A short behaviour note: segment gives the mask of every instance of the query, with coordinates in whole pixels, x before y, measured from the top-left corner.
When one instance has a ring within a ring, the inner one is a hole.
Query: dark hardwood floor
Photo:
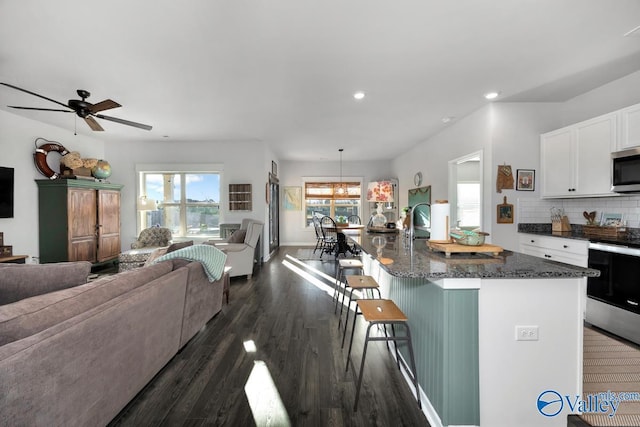
[[[332,282],[318,273],[305,277],[311,271],[285,256],[304,253],[296,247],[283,247],[249,279],[244,277],[231,279],[230,302],[184,348],[112,422],[112,426],[264,426],[428,426],[427,421],[383,342],[370,343],[358,410],[353,412],[356,385],[353,364],[345,374],[348,339],[343,351],[330,286]],[[325,261],[306,259],[304,264],[333,277],[334,259],[325,255]],[[364,327],[356,330],[352,362],[359,367]],[[245,352],[244,342],[254,340],[256,352]],[[270,390],[269,374],[273,381],[275,392]],[[279,405],[283,405],[284,411],[278,412]]]

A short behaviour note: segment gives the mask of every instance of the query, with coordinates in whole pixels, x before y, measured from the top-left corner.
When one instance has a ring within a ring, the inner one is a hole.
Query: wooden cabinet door
[[[120,191],[110,190],[98,190],[97,219],[98,217],[98,248],[97,261],[101,262],[118,257],[121,249],[120,232]]]
[[[574,156],[573,133],[570,128],[564,128],[545,134],[541,135],[541,171],[542,197],[564,197],[573,195],[575,191],[574,172]]]
[[[576,195],[593,196],[612,195],[611,186],[611,152],[615,149],[616,133],[617,128],[616,123],[617,118],[615,114],[610,114],[580,123],[575,126],[576,137],[575,135],[576,147],[575,153],[576,171]]]
[[[67,196],[68,246],[68,261],[84,261],[95,262],[97,259],[96,211],[97,207],[96,190],[87,188],[69,188]]]
[[[640,104],[639,104],[620,110],[620,127],[621,125],[620,137],[618,146],[618,150],[623,150],[640,147]]]

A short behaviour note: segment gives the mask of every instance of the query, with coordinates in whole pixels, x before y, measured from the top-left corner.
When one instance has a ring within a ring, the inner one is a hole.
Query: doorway
[[[449,161],[449,190],[451,210],[451,224],[460,228],[470,230],[482,228],[483,220],[482,210],[483,202],[482,198],[483,190],[482,186],[483,156],[483,151],[478,151]]]
[[[279,181],[277,177],[271,173],[269,173],[269,182],[268,186],[269,200],[269,255],[273,254],[279,247]]]

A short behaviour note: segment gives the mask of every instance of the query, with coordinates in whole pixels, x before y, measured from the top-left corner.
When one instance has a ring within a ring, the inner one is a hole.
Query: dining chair
[[[337,229],[335,221],[329,216],[324,216],[320,221],[322,234],[323,238],[323,245],[320,256],[321,260],[323,254],[326,253],[332,254],[337,244]]]
[[[322,249],[324,245],[324,237],[322,233],[321,227],[320,220],[315,214],[312,218],[312,222],[314,226],[316,237],[316,244],[313,252],[315,255],[315,252],[319,249],[323,250]]]
[[[350,215],[348,218],[348,223],[351,224],[356,224],[360,225],[361,224],[361,220],[359,216],[357,215]]]

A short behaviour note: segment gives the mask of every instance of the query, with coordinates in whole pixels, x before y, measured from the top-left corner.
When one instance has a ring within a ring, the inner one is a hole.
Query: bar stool
[[[392,300],[384,299],[375,299],[367,300],[361,299],[356,301],[356,313],[359,308],[363,317],[368,323],[357,385],[354,407],[354,413],[357,409],[367,349],[369,341],[390,341],[394,341],[395,346],[396,357],[399,369],[401,364],[412,378],[415,386],[418,405],[421,409],[421,404],[418,385],[415,358],[412,345],[411,335],[407,317],[397,306]],[[408,341],[410,361],[413,369],[410,371],[403,360],[399,356],[397,345],[397,341]],[[370,336],[371,327],[375,325],[383,325],[386,332],[386,326],[390,324],[392,331],[392,336]],[[348,371],[355,327],[357,316],[354,317],[351,339],[348,353],[346,371]],[[395,329],[395,325],[405,325],[406,336],[396,336]]]
[[[370,291],[370,298],[372,299],[374,290],[377,291],[378,299],[382,298],[378,283],[377,283],[373,277],[366,275],[347,275],[346,278],[347,285],[351,288],[349,299],[347,306],[345,323],[341,348],[343,348],[347,331],[350,309],[353,298],[353,294],[355,290],[361,291],[363,296],[365,295],[365,291]],[[339,324],[340,326],[341,317]]]
[[[345,274],[344,275],[345,270],[359,270],[361,275],[363,272],[364,265],[360,260],[356,259],[342,259],[338,261],[335,278],[335,285],[333,297],[336,299],[334,313],[337,313],[338,302],[339,298],[339,289],[342,288],[341,284]],[[344,291],[342,293],[342,305],[344,305],[344,300],[346,291],[347,283],[345,283]],[[340,317],[342,316],[342,308],[341,306]]]

